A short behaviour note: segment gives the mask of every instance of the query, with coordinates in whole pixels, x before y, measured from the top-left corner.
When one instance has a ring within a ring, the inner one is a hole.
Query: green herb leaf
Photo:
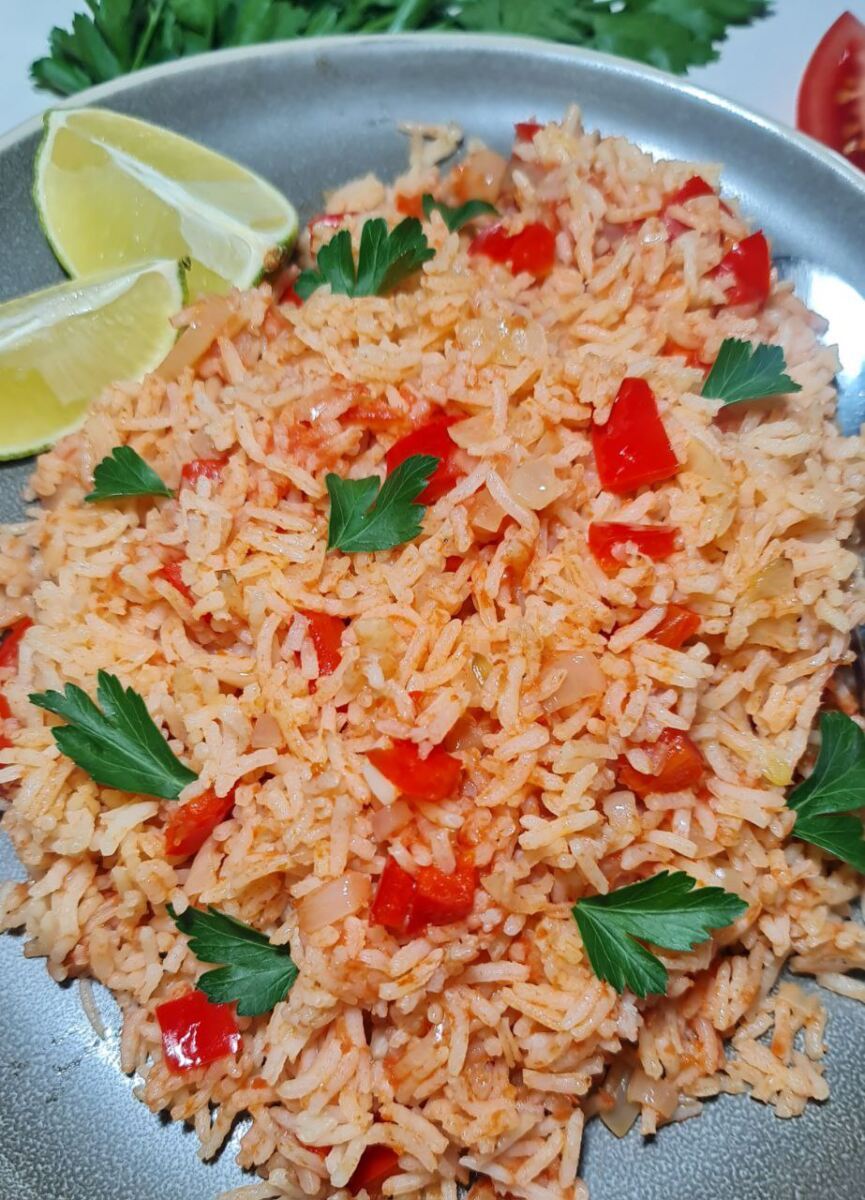
[[[422,197],[422,203],[424,215],[428,220],[434,210],[439,212],[443,219],[446,226],[450,232],[458,231],[481,215],[490,214],[498,215],[498,210],[490,203],[479,199],[470,200],[457,207],[452,207],[442,202],[435,200],[431,194],[425,193]]]
[[[176,800],[184,787],[197,779],[197,774],[178,760],[149,714],[141,696],[131,688],[124,689],[117,677],[101,670],[98,674],[97,698],[102,711],[80,687],[67,683],[63,693],[53,691],[29,696],[33,704],[65,719],[69,724],[54,728],[52,732],[59,749],[100,784],[127,792],[143,794]]]
[[[737,338],[725,338],[716,359],[702,389],[702,395],[707,398],[721,400],[725,406],[745,401],[801,391],[801,386],[786,374],[787,369],[782,348],[776,345],[750,343]]]
[[[429,455],[413,455],[406,459],[380,485],[377,477],[369,477],[358,480],[344,479],[332,473],[327,475],[325,480],[331,503],[328,533],[328,549],[336,549],[349,553],[385,550],[409,541],[421,532],[425,507],[416,502],[440,462],[439,458]]]
[[[822,712],[820,720],[821,744],[816,764],[810,776],[791,791],[787,798],[787,805],[797,813],[793,836],[817,846],[865,874],[865,844],[862,821],[852,813],[865,807],[865,734],[851,718],[840,712]]]
[[[684,872],[662,871],[653,877],[611,892],[579,901],[572,909],[592,968],[598,978],[610,983],[621,994],[627,987],[640,998],[650,994],[665,994],[668,978],[665,966],[642,942],[675,951],[686,951],[707,940],[711,930],[731,924],[747,910],[748,905],[737,896],[717,887],[695,887],[696,881]]]
[[[332,292],[356,297],[383,294],[391,290],[421,267],[423,263],[433,257],[435,252],[428,244],[420,223],[416,218],[405,218],[390,232],[383,218],[375,218],[365,222],[362,230],[356,272],[352,251],[351,238],[348,230],[342,230],[318,251],[316,267],[302,272],[295,284],[296,295],[305,300],[321,285],[330,284]]]
[[[150,466],[130,446],[118,446],[97,464],[93,473],[93,491],[85,496],[85,501],[92,503],[121,497],[151,495],[171,497],[173,493]]]
[[[292,959],[288,945],[273,945],[265,935],[242,922],[209,906],[207,912],[190,907],[179,917],[172,906],[168,905],[168,911],[180,931],[188,935],[190,949],[202,962],[226,964],[202,975],[196,985],[211,1001],[222,1003],[236,1003],[238,1015],[256,1016],[270,1011],[287,996],[298,975],[298,969]]]

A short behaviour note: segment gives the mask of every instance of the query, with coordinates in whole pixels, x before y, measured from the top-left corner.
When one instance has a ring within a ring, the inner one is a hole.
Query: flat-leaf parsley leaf
[[[791,791],[787,798],[787,805],[797,813],[792,836],[817,846],[865,874],[865,844],[862,821],[852,813],[865,807],[865,734],[851,718],[840,712],[822,712],[820,720],[821,744],[816,764],[810,776]]]
[[[85,496],[85,501],[92,503],[123,497],[147,495],[171,497],[173,493],[151,467],[130,446],[118,446],[97,464],[93,472],[93,491]]]
[[[265,934],[211,906],[205,911],[190,907],[178,916],[172,906],[168,905],[168,912],[180,930],[189,936],[189,947],[201,962],[225,964],[200,976],[196,986],[212,1001],[218,1003],[235,1003],[240,1016],[256,1016],[270,1011],[288,994],[298,975],[298,969],[291,957],[289,945],[273,945]]]
[[[131,688],[125,688],[116,677],[101,670],[98,674],[97,698],[102,711],[80,687],[67,683],[63,693],[52,691],[31,694],[29,698],[33,704],[65,719],[69,724],[53,728],[52,733],[60,751],[88,773],[97,783],[131,793],[139,793],[169,799],[177,799],[184,787],[197,779],[197,775],[176,757],[150,715],[141,696]]]
[[[470,200],[457,207],[450,206],[440,201],[436,201],[432,194],[426,192],[422,197],[422,206],[424,215],[428,220],[434,210],[439,212],[447,228],[451,232],[459,231],[464,226],[480,216],[489,214],[498,215],[498,211],[494,205],[486,201],[476,199]]]
[[[352,553],[385,550],[409,541],[420,533],[425,507],[416,502],[440,462],[440,458],[430,455],[412,455],[403,461],[381,484],[376,476],[356,480],[346,479],[331,473],[325,479],[331,503],[327,548]]]
[[[737,338],[725,338],[716,359],[702,389],[702,396],[711,399],[719,399],[726,406],[744,401],[801,391],[801,386],[786,373],[787,368],[782,348],[776,345],[755,344]]]
[[[366,221],[362,229],[356,269],[353,257],[350,231],[342,230],[318,251],[316,267],[303,271],[295,283],[295,292],[304,301],[321,285],[330,284],[332,292],[356,297],[385,294],[417,270],[436,253],[428,244],[420,222],[416,218],[407,217],[390,231],[384,218],[374,218]]]
[[[747,910],[748,905],[737,896],[717,887],[694,888],[696,881],[686,873],[662,871],[655,876],[609,893],[581,900],[572,908],[592,969],[599,978],[610,983],[621,994],[627,987],[640,998],[650,994],[665,994],[668,980],[666,967],[642,942],[675,951],[686,951],[707,940],[711,930],[731,924]]]

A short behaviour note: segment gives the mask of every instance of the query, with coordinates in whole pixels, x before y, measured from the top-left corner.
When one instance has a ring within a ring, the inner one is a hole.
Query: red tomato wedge
[[[333,674],[341,662],[341,642],[345,626],[341,619],[324,613],[307,610],[302,610],[302,614],[309,622],[309,635],[315,649],[320,675],[325,676]]]
[[[797,108],[797,124],[799,129],[839,152],[860,169],[865,169],[865,25],[848,11],[841,15],[823,37],[808,64],[800,86]]]
[[[197,459],[184,464],[181,472],[180,487],[195,487],[198,481],[203,478],[207,479],[213,482],[218,482],[227,461],[224,457],[209,459]]]
[[[440,747],[435,747],[425,759],[421,760],[416,743],[397,740],[389,748],[368,750],[367,756],[374,767],[398,789],[401,795],[427,800],[442,800],[453,794],[458,788],[462,772],[462,764]]]
[[[0,720],[4,721],[11,718],[12,714],[7,700],[4,694],[0,692]],[[0,734],[0,749],[5,749],[10,748],[13,744],[11,740],[4,734]]]
[[[472,912],[477,881],[477,872],[472,859],[469,855],[459,855],[454,873],[447,874],[433,866],[426,866],[419,869],[415,878],[415,897],[407,927],[408,935],[418,932],[428,925],[446,925],[467,918]]]
[[[713,273],[726,287],[725,305],[732,306],[747,304],[764,304],[770,294],[771,280],[771,262],[768,243],[762,232],[758,232],[733,245]]]
[[[370,922],[398,933],[405,933],[412,913],[416,889],[415,878],[398,865],[395,859],[388,857],[377,887],[370,911]]]
[[[175,561],[164,565],[156,574],[162,577],[168,582],[190,603],[194,603],[194,596],[190,588],[184,581],[182,575],[182,561]]]
[[[357,1166],[347,1184],[347,1189],[352,1195],[356,1195],[362,1190],[372,1193],[379,1190],[384,1181],[398,1171],[398,1155],[389,1147],[381,1145],[373,1145],[365,1148]]]
[[[23,616],[0,632],[0,668],[17,667],[21,640],[27,631],[33,624],[32,618]]]
[[[667,206],[674,205],[681,205],[694,198],[716,194],[713,188],[699,176],[693,176],[673,194],[668,197],[666,202]],[[689,227],[676,219],[665,214],[663,219],[668,235],[672,240],[684,233]]]
[[[699,631],[701,622],[700,616],[686,607],[671,603],[667,605],[665,613],[662,619],[649,636],[654,641],[668,648],[678,649]]]
[[[515,131],[515,137],[517,141],[531,141],[539,130],[544,127],[541,123],[535,121],[517,122],[514,127]]]
[[[211,788],[200,795],[172,809],[165,830],[166,855],[188,857],[196,854],[213,831],[232,811],[235,801],[233,788],[225,797],[218,797]]]
[[[400,464],[413,455],[431,455],[441,460],[425,488],[417,498],[417,503],[428,505],[438,500],[454,486],[460,474],[455,461],[457,447],[450,437],[449,427],[460,418],[441,414],[401,438],[388,450],[385,458],[388,474],[392,473]]]
[[[653,392],[645,379],[627,378],[621,384],[606,424],[592,427],[592,441],[596,465],[602,487],[620,495],[666,479],[678,472],[680,465],[672,449],[659,414]]]
[[[655,561],[661,561],[670,557],[674,551],[678,531],[675,527],[637,525],[615,522],[599,522],[588,525],[588,545],[592,554],[607,573],[615,572],[625,565],[614,553],[617,547],[632,543],[639,553],[643,554]]]
[[[201,991],[195,990],[186,995],[157,1006],[155,1012],[161,1030],[164,1059],[169,1070],[176,1074],[200,1067],[236,1053],[241,1044],[241,1036],[236,1023],[233,1005],[212,1003]]]
[[[497,223],[480,231],[469,244],[468,251],[470,255],[482,255],[496,262],[508,265],[514,275],[527,272],[539,278],[551,272],[555,259],[555,235],[547,226],[539,222],[527,224],[518,234],[508,234],[502,224]]]
[[[617,781],[641,798],[653,793],[667,793],[685,790],[695,787],[700,783],[705,772],[705,765],[697,747],[686,733],[668,728],[662,732],[656,743],[645,747],[656,768],[654,774],[644,774],[635,770],[626,760],[620,760],[617,769]]]

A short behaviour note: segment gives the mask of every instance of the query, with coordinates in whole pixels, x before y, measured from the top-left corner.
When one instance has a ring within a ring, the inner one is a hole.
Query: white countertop
[[[733,99],[762,114],[790,124],[794,122],[796,93],[805,65],[823,33],[846,8],[865,21],[865,0],[775,0],[773,15],[749,27],[734,30],[722,46],[720,60],[705,67],[693,69],[688,76],[693,82]],[[28,80],[29,62],[46,53],[49,30],[55,23],[67,27],[73,14],[86,9],[85,0],[6,0],[7,7],[16,9],[13,18],[8,10],[0,50],[0,133],[51,105],[52,95],[34,90]]]

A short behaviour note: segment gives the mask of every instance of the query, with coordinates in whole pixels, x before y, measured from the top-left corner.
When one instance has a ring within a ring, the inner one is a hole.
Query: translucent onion
[[[627,1088],[627,1099],[635,1104],[648,1105],[665,1118],[670,1118],[677,1109],[679,1101],[678,1088],[668,1080],[652,1080],[642,1069],[637,1069],[632,1076]]]
[[[507,167],[507,161],[500,155],[489,149],[483,147],[469,153],[463,162],[455,168],[452,174],[454,190],[462,200],[478,199],[493,203],[498,199]]]
[[[385,841],[402,830],[411,820],[412,812],[408,805],[405,801],[400,800],[395,803],[380,809],[373,814],[371,822],[373,837],[379,842]]]
[[[482,317],[459,322],[456,331],[460,346],[469,352],[475,364],[482,365],[494,360],[499,366],[517,367],[527,358],[539,360],[546,354],[546,334],[540,324],[517,318],[509,322],[502,318]]]
[[[764,566],[752,579],[746,592],[747,600],[754,601],[763,599],[790,598],[794,587],[795,574],[792,562],[787,558],[777,557]]]
[[[781,756],[772,750],[765,750],[763,754],[764,764],[762,773],[764,778],[772,785],[778,787],[786,787],[792,782],[793,772],[791,765]]]
[[[479,496],[471,511],[470,522],[472,526],[486,533],[493,534],[497,533],[506,515],[505,511],[490,495],[486,488]]]
[[[741,875],[735,868],[722,866],[718,866],[712,869],[713,878],[717,881],[719,886],[742,897],[746,890],[744,881]]]
[[[186,367],[194,366],[229,324],[234,312],[231,300],[228,296],[211,295],[196,306],[193,317],[163,361],[154,373],[167,382],[175,381]]]
[[[637,1104],[628,1100],[627,1093],[630,1076],[630,1070],[622,1065],[615,1065],[611,1069],[603,1086],[603,1090],[612,1100],[612,1106],[608,1111],[599,1106],[599,1115],[604,1124],[616,1137],[621,1138],[627,1134],[639,1116],[640,1110]]]
[[[516,467],[510,476],[509,485],[511,491],[518,501],[533,511],[540,511],[562,495],[566,488],[566,484],[557,478],[551,459],[546,457],[530,460]]]
[[[283,736],[279,724],[271,714],[266,713],[257,718],[253,727],[251,735],[251,744],[254,749],[271,748],[277,748],[283,744]]]
[[[301,899],[297,906],[299,925],[302,932],[309,934],[336,923],[361,910],[368,902],[371,888],[369,876],[356,872],[348,872],[339,878],[329,882]]]
[[[451,425],[448,431],[450,438],[461,448],[470,450],[474,447],[480,446],[489,441],[495,436],[493,430],[490,416],[486,413],[482,413]]]
[[[384,805],[391,805],[397,800],[399,793],[396,787],[375,767],[364,757],[361,763],[361,772],[372,794]]]
[[[542,704],[546,711],[552,712],[575,703],[590,696],[602,694],[606,687],[606,679],[598,664],[597,660],[591,651],[579,651],[569,654],[557,656],[552,665],[565,671],[564,679],[555,692]]]
[[[486,682],[492,668],[490,660],[486,656],[479,654],[473,654],[471,662],[471,671],[478,684],[482,687]]]

